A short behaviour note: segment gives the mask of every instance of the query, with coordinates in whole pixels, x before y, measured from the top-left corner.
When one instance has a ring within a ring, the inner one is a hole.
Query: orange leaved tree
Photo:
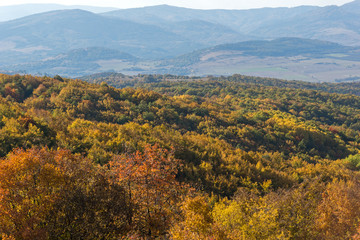
[[[111,183],[109,175],[99,167],[95,166],[90,160],[78,155],[74,155],[64,150],[50,151],[46,149],[30,149],[25,151],[18,149],[13,152],[6,158],[0,160],[0,238],[25,239],[117,239],[128,232],[129,228],[128,221],[130,217],[128,209],[131,209],[126,197],[125,190],[119,185]]]
[[[176,179],[176,175],[178,171],[180,164],[179,160],[175,159],[172,152],[161,148],[157,145],[146,145],[143,152],[138,151],[132,154],[116,156],[110,164],[111,168],[117,176],[117,179],[126,189],[130,199],[137,206],[133,210],[133,218],[131,224],[137,228],[136,231],[144,237],[149,238],[164,235],[168,229],[175,212],[178,210],[177,205],[182,189]]]

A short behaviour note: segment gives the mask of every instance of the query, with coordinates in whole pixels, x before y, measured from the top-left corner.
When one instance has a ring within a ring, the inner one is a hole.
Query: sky
[[[166,4],[176,6],[201,9],[246,9],[268,7],[291,7],[303,5],[315,5],[319,6],[334,5],[342,5],[353,0],[0,0],[0,6],[3,6],[32,3],[54,3],[68,5],[81,5],[98,6],[122,8],[130,8]]]

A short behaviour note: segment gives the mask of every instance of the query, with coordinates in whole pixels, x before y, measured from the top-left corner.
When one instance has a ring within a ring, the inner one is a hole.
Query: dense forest
[[[114,74],[87,77],[87,81],[25,75],[0,75],[0,239],[252,239],[360,239],[360,96],[360,87],[358,83],[319,84],[242,76],[194,78],[165,75],[141,75],[133,77]]]

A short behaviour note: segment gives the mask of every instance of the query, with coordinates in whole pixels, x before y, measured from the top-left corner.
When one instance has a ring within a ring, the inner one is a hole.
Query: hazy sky
[[[206,9],[244,9],[266,7],[278,7],[282,6],[286,7],[290,7],[302,5],[316,5],[320,6],[331,5],[341,5],[353,0],[0,0],[0,6],[30,3],[55,3],[69,5],[84,5],[101,6],[123,8],[127,8],[147,6],[163,4],[193,8]]]

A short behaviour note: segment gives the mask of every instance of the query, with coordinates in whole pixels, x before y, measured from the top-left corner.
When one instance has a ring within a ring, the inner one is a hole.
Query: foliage
[[[98,239],[105,238],[110,239],[125,235],[129,228],[128,220],[129,216],[130,203],[126,197],[124,190],[121,186],[109,182],[106,174],[100,168],[93,165],[89,160],[82,157],[73,155],[68,151],[61,150],[55,151],[49,151],[45,149],[33,149],[25,151],[17,149],[6,158],[1,160],[0,165],[0,234],[17,239],[62,239],[66,238],[87,239]]]
[[[360,96],[331,93],[335,86],[246,77],[239,75],[228,77],[185,78],[168,75],[141,75],[129,78],[135,88],[117,89],[102,81],[100,85],[63,78],[0,75],[0,155],[2,159],[0,165],[0,231],[2,238],[27,239],[117,239],[121,238],[150,239],[160,238],[193,239],[348,239],[357,237],[359,227],[358,198],[360,135]],[[350,92],[352,86],[343,84],[340,91]],[[112,85],[117,77],[110,75]],[[125,87],[126,81],[118,84]]]
[[[180,200],[181,188],[175,178],[179,167],[179,162],[173,158],[172,153],[160,148],[156,145],[152,146],[146,145],[143,153],[138,151],[130,156],[116,156],[110,164],[111,169],[115,174],[118,182],[127,188],[128,197],[137,207],[130,223],[134,225],[141,235],[154,237],[164,235],[169,227],[173,216],[171,215],[176,209],[177,204]]]

